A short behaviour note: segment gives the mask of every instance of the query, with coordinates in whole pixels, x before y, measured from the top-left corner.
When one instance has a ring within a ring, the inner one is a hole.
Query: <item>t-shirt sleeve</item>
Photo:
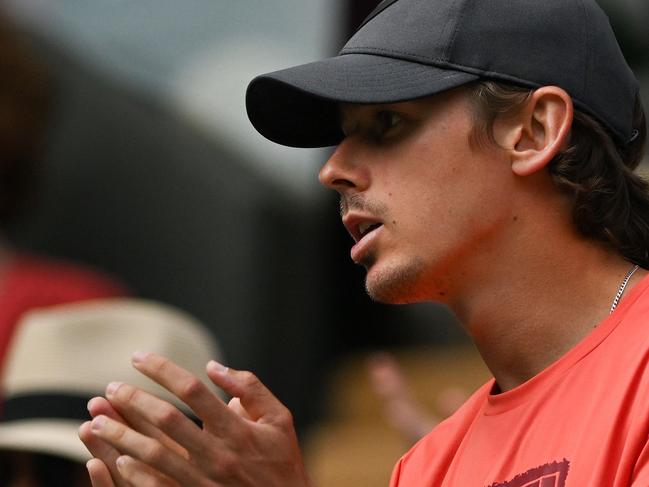
[[[403,462],[403,458],[398,461],[393,470],[392,473],[390,481],[389,487],[398,487],[399,485],[399,481],[402,463]]]

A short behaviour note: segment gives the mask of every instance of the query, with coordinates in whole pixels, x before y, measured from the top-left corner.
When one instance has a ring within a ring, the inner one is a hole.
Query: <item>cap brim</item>
[[[346,54],[343,55],[258,76],[249,83],[246,95],[246,106],[249,119],[255,128],[265,137],[279,144],[295,147],[324,147],[338,144],[343,138],[338,119],[338,103],[359,103],[368,104],[400,102],[425,97],[454,88],[478,79],[477,75],[399,59],[367,54]]]
[[[14,450],[43,453],[66,458],[73,461],[84,463],[92,457],[78,436],[78,431],[82,421],[55,419],[30,419],[0,424],[0,450]]]

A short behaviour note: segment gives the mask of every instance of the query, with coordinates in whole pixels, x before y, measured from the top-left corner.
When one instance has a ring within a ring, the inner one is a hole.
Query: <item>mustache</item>
[[[339,205],[341,219],[349,210],[355,210],[361,212],[369,213],[376,216],[380,216],[386,213],[387,209],[384,205],[367,200],[363,195],[356,193],[352,194],[346,195],[341,195]]]

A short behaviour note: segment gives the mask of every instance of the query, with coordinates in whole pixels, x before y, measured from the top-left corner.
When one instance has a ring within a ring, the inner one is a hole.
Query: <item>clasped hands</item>
[[[106,390],[106,397],[94,397],[87,406],[93,419],[80,426],[79,435],[94,457],[87,465],[93,487],[253,487],[311,487],[301,456],[291,413],[252,373],[227,368],[213,361],[207,364],[207,374],[210,380],[234,398],[226,405],[209,387],[193,375],[164,357],[151,353],[138,353],[133,356],[133,367],[164,387],[186,404],[202,422],[201,428],[173,405],[128,384],[110,383]]]

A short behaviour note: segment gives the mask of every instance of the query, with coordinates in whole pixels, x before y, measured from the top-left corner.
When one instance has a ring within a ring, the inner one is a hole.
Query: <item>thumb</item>
[[[210,361],[207,366],[207,374],[212,382],[234,398],[238,398],[241,406],[253,421],[265,423],[277,423],[284,422],[290,416],[290,412],[252,372],[246,371],[239,371],[222,365],[214,361]]]

